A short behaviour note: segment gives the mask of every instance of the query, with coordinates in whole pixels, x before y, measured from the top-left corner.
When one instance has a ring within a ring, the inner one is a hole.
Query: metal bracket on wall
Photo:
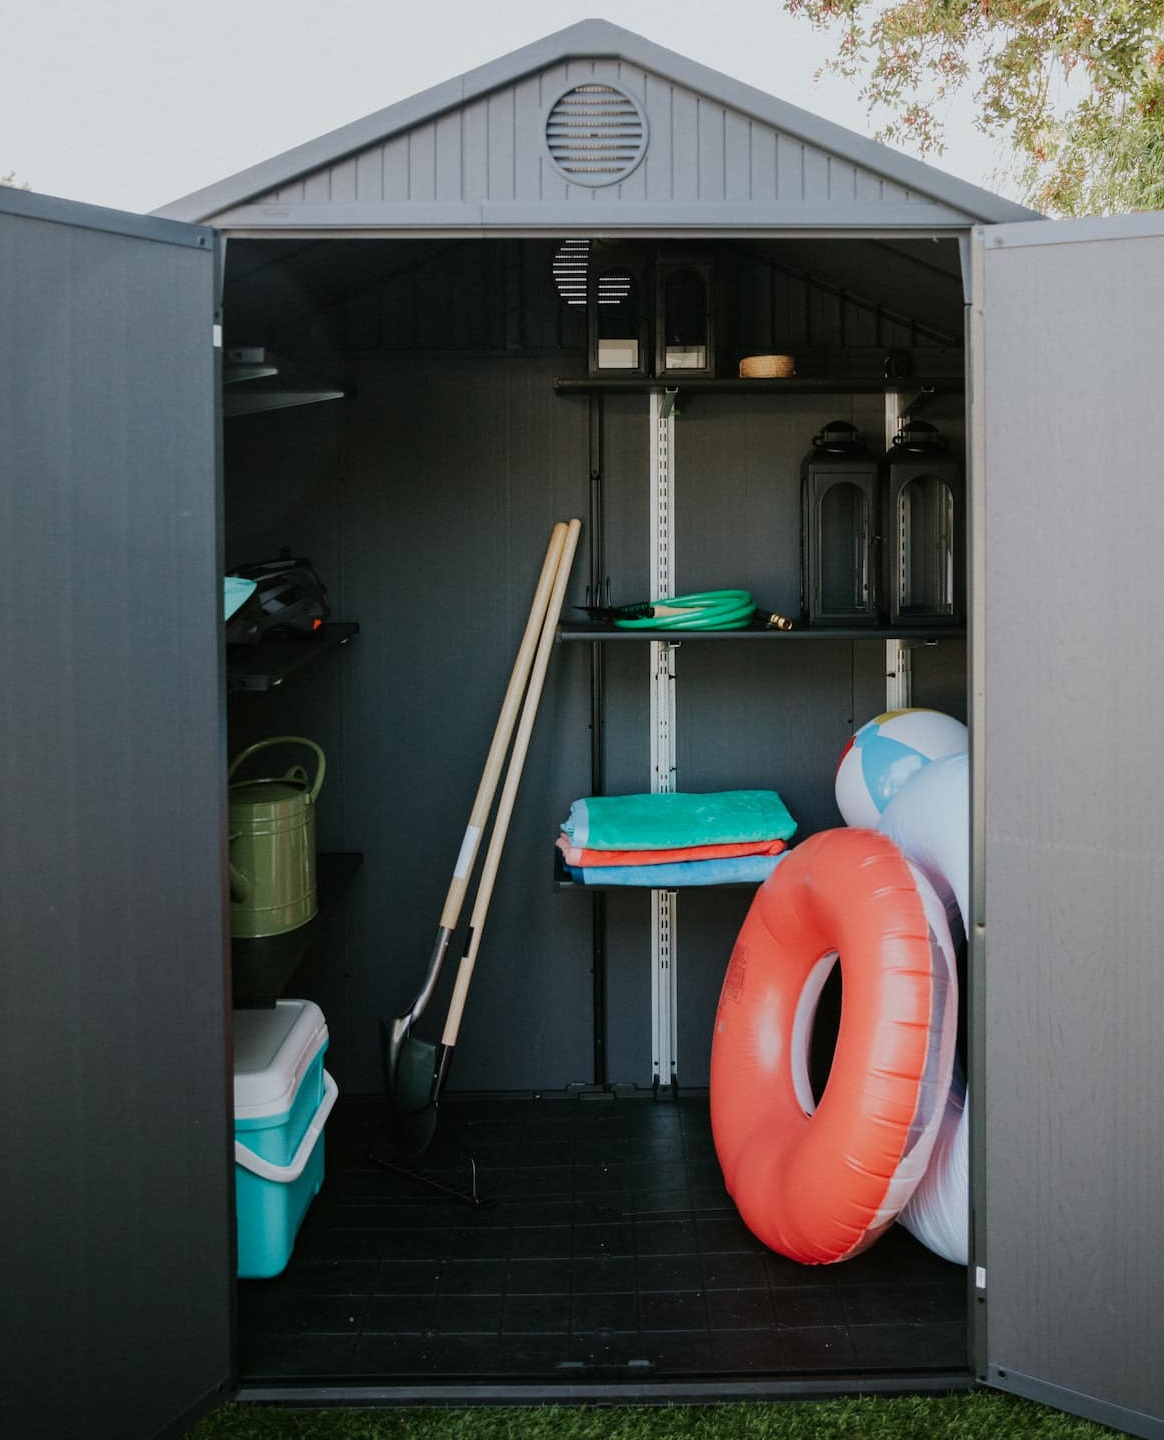
[[[673,1090],[677,1083],[677,1038],[676,1015],[677,973],[677,892],[657,889],[651,892],[652,928],[651,957],[652,972],[652,1086],[669,1085]],[[662,597],[674,594],[674,522],[673,507],[674,391],[651,394],[651,596]],[[675,790],[676,760],[675,741],[676,643],[653,641],[649,647],[651,698],[651,792],[666,793]]]
[[[909,708],[912,703],[912,682],[911,643],[896,638],[885,641],[886,710]],[[885,399],[884,430],[885,447],[889,450],[899,429],[899,418],[909,413],[909,408],[901,391],[887,392]]]
[[[908,709],[912,703],[912,654],[913,642],[891,639],[885,641],[886,657],[885,665],[886,675],[886,710]]]

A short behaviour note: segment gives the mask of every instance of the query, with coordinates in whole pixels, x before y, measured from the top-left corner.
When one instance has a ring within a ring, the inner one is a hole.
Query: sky
[[[144,213],[584,19],[599,17],[866,136],[874,130],[853,83],[817,71],[835,51],[836,39],[785,13],[779,0],[610,0],[560,4],[558,0],[502,0],[497,6],[461,0],[96,0],[0,0],[0,172],[40,193]],[[974,130],[969,102],[948,115],[947,151],[932,163],[972,183],[1009,193],[998,177],[1000,151]]]

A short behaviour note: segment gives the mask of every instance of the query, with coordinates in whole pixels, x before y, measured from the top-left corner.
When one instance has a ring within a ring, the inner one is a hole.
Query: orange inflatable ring
[[[711,1055],[710,1100],[713,1137],[727,1187],[747,1227],[770,1248],[805,1263],[831,1263],[859,1253],[889,1227],[909,1199],[928,1163],[949,1088],[954,1057],[957,1001],[954,950],[944,909],[930,885],[887,837],[873,831],[847,828],[818,833],[790,852],[757,892],[734,946],[718,1004]],[[814,1104],[807,1063],[808,1044],[820,991],[839,955],[842,978],[841,1016],[831,1069],[819,1102]]]

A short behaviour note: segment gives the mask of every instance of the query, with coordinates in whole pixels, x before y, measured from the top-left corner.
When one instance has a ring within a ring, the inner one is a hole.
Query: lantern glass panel
[[[897,589],[900,615],[954,616],[955,611],[955,561],[954,550],[955,500],[951,489],[938,475],[924,475],[911,479],[898,493],[896,518],[898,561]]]
[[[637,278],[626,269],[616,268],[602,272],[596,280],[597,367],[601,370],[625,370],[636,371],[640,368],[641,294]]]
[[[835,617],[866,617],[870,607],[870,590],[869,504],[866,491],[857,485],[842,482],[831,485],[821,496],[818,529],[819,545],[820,609],[822,614]]]
[[[708,368],[708,276],[704,271],[685,267],[674,270],[666,276],[663,287],[664,339],[664,366],[666,370],[704,370]]]

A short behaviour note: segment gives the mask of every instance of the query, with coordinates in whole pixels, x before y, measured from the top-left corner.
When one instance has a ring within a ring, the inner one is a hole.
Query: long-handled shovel
[[[407,1115],[417,1107],[417,1095],[430,1089],[432,1048],[410,1037],[411,1027],[425,1011],[438,981],[443,962],[460,913],[528,681],[567,537],[568,525],[560,521],[553,527],[523,636],[514,663],[440,918],[439,926],[424,981],[408,1010],[390,1023],[381,1021],[384,1041],[387,1090],[394,1109]]]
[[[570,521],[543,626],[470,918],[469,925],[440,1044],[436,1047],[411,1036],[404,1047],[409,1052],[406,1065],[402,1050],[394,1115],[396,1121],[395,1146],[401,1153],[414,1159],[427,1148],[435,1131],[438,1106],[446,1084],[491,897],[540,698],[582,522],[576,519]]]

